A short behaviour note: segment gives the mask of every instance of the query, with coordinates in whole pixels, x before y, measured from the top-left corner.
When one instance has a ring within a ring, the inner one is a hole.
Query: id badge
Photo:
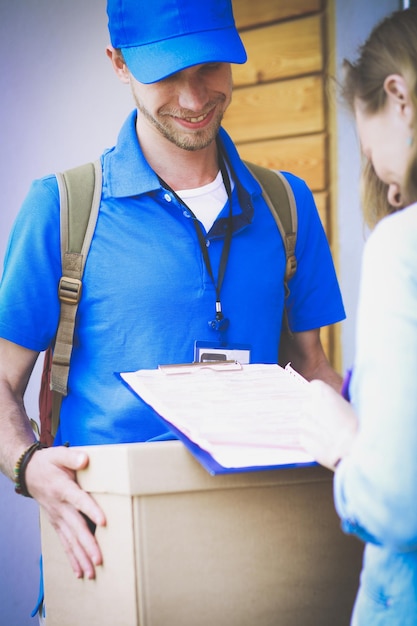
[[[201,341],[195,341],[194,356],[194,362],[217,362],[235,360],[242,364],[250,364],[251,350],[250,345],[244,344],[227,344],[223,345],[219,342]]]

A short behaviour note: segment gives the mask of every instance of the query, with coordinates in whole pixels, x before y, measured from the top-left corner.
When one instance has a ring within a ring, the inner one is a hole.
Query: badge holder
[[[236,361],[243,365],[244,364],[250,364],[251,350],[250,345],[244,344],[227,344],[223,345],[221,342],[199,341],[195,341],[194,354],[194,361],[197,363],[212,363],[219,362]]]

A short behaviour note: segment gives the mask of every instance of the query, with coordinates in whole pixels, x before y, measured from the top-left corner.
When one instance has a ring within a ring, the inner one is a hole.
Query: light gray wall
[[[0,259],[4,256],[7,236],[14,218],[32,180],[36,177],[95,159],[105,148],[113,145],[125,117],[132,108],[129,89],[119,82],[105,54],[108,41],[105,9],[107,0],[0,0],[0,130],[2,157],[0,172],[2,195],[0,210]],[[12,483],[0,475],[0,626],[32,626],[38,622],[29,617],[38,593],[38,562],[40,553],[37,506],[34,501],[15,496]],[[37,418],[37,396],[39,384],[39,366],[28,391],[26,403],[33,417]]]
[[[0,211],[0,258],[4,255],[7,237],[11,224],[33,178],[96,158],[104,148],[113,145],[121,124],[131,107],[131,99],[127,88],[121,85],[113,73],[104,52],[107,41],[105,0],[16,0],[12,2],[0,0],[0,136],[3,156],[0,177],[2,200]],[[0,626],[32,626],[35,622],[29,616],[37,596],[37,572],[40,550],[38,528],[38,511],[35,502],[15,496],[11,482],[0,475]],[[349,365],[353,357],[354,318],[360,257],[363,240],[357,193],[358,163],[357,144],[351,120],[341,111],[338,116],[339,134],[339,199],[340,277],[349,319],[343,325],[344,365]],[[398,7],[397,3],[389,0],[336,0],[337,59],[352,55],[356,47],[379,17]],[[26,401],[32,416],[37,416],[37,395],[39,383],[38,372],[29,388]]]

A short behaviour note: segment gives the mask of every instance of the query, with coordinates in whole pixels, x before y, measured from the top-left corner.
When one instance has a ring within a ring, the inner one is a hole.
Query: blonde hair
[[[384,89],[385,78],[391,74],[401,74],[407,83],[414,111],[413,131],[416,131],[417,99],[417,8],[412,8],[396,12],[379,23],[359,50],[359,58],[354,64],[345,59],[343,64],[344,80],[342,95],[352,110],[357,99],[361,101],[367,114],[371,115],[381,111],[386,102],[386,93]],[[378,179],[372,165],[364,159],[361,184],[361,197],[365,220],[371,228],[386,215],[394,212],[400,208],[389,205],[387,198],[388,187]],[[404,206],[417,200],[417,132],[413,132],[414,150],[405,180],[404,191]]]

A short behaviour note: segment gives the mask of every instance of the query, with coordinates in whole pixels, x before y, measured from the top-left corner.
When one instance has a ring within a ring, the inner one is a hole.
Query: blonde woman
[[[364,160],[362,195],[365,218],[373,230],[365,246],[358,307],[356,356],[349,388],[350,404],[320,380],[311,382],[311,402],[306,408],[303,438],[305,446],[321,464],[335,471],[334,485],[335,503],[345,532],[354,534],[366,543],[361,579],[352,619],[353,626],[415,626],[417,622],[417,151],[417,9],[395,12],[378,25],[360,50],[360,56],[355,63],[345,62],[344,95],[354,114]]]

